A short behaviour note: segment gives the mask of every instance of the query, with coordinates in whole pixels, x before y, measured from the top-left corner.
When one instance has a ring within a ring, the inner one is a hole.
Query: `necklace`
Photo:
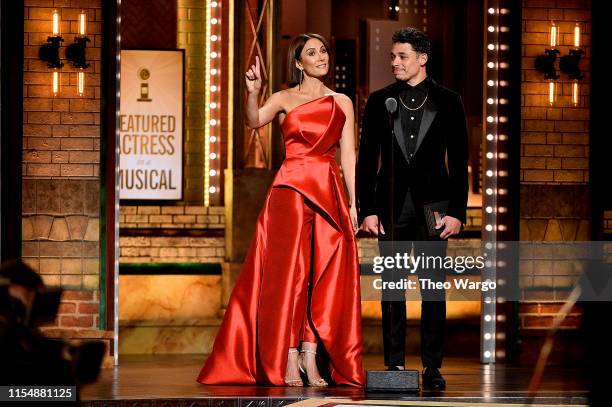
[[[423,102],[416,108],[411,108],[406,105],[403,101],[400,95],[398,93],[398,98],[403,106],[403,107],[407,109],[407,110],[414,111],[418,110],[423,107],[426,102],[428,98],[428,94],[426,94],[426,96]]]

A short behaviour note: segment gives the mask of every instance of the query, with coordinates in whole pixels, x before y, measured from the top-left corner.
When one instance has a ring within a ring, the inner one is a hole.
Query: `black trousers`
[[[407,251],[409,256],[411,246],[415,257],[420,255],[445,257],[447,242],[436,237],[429,237],[426,227],[417,220],[412,205],[405,205],[398,222],[394,225],[384,225],[385,235],[379,234],[378,239],[381,256],[394,256],[397,251]],[[423,288],[419,285],[422,300],[421,311],[421,356],[423,367],[441,367],[442,363],[446,324],[446,306],[444,290]],[[384,355],[385,366],[404,366],[405,362],[406,332],[406,314],[405,291],[393,290],[389,292],[383,290],[383,297],[381,302]],[[419,268],[416,272],[419,279],[428,279],[434,282],[444,282],[446,275],[443,270],[429,268],[424,270]],[[383,272],[383,281],[399,281],[410,274],[405,270],[394,269]]]

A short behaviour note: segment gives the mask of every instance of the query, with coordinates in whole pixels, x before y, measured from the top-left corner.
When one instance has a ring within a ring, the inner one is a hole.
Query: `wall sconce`
[[[559,41],[559,30],[553,21],[550,28],[549,41],[550,48],[545,49],[544,54],[538,56],[535,60],[535,68],[540,72],[544,73],[544,78],[554,80],[560,77],[556,74],[555,61],[559,52],[557,48]]]
[[[572,96],[571,101],[574,106],[578,106],[579,102],[579,81],[584,78],[579,66],[584,51],[580,49],[581,39],[581,28],[579,23],[576,23],[573,34],[573,48],[569,50],[568,54],[559,58],[559,68],[563,73],[567,75],[572,82]],[[559,30],[553,21],[551,24],[549,37],[550,49],[546,49],[544,54],[537,57],[535,61],[535,68],[544,74],[544,79],[549,80],[548,86],[549,102],[552,106],[557,98],[557,85],[553,82],[560,77],[556,74],[555,63],[556,58],[559,52],[556,48],[559,43]]]
[[[75,38],[74,43],[69,45],[66,49],[66,58],[71,62],[72,66],[78,69],[77,74],[77,92],[79,96],[83,96],[85,92],[85,76],[84,69],[88,68],[90,64],[86,62],[86,44],[91,41],[86,36],[86,26],[87,22],[85,10],[79,14],[79,33]],[[52,86],[53,95],[56,96],[60,93],[60,77],[58,69],[62,68],[64,64],[60,60],[59,53],[60,43],[64,41],[60,34],[60,16],[58,11],[54,9],[52,19],[52,27],[53,35],[48,38],[47,43],[41,46],[39,52],[40,59],[46,62],[48,67],[53,69]]]
[[[561,57],[559,64],[560,69],[563,73],[567,74],[570,80],[572,80],[572,103],[575,107],[579,105],[579,81],[583,79],[583,75],[579,67],[580,61],[584,53],[584,51],[580,49],[581,41],[581,29],[580,24],[576,23],[573,34],[573,48],[570,50],[568,55]]]
[[[42,45],[39,50],[39,58],[45,62],[47,62],[47,67],[57,69],[63,67],[63,64],[60,60],[59,53],[60,43],[64,41],[60,34],[60,17],[58,11],[54,9],[52,20],[53,27],[52,29],[53,35],[47,38],[47,44]]]
[[[79,33],[77,37],[75,37],[74,43],[70,44],[66,49],[66,57],[72,64],[76,68],[85,69],[89,67],[89,65],[86,60],[86,43],[91,41],[85,34],[86,28],[86,15],[84,11],[82,11],[79,16]]]
[[[583,76],[580,70],[579,65],[581,59],[584,51],[580,49],[580,25],[576,24],[574,28],[574,47],[570,49],[569,54],[564,56],[560,58],[559,64],[560,70],[568,75],[570,79],[575,80],[579,80],[583,78]]]
[[[85,74],[84,69],[88,68],[90,64],[87,63],[86,58],[86,43],[91,41],[86,35],[86,13],[82,10],[79,16],[79,34],[75,39],[74,43],[69,45],[66,50],[66,58],[71,62],[74,67],[79,69],[77,73],[77,92],[79,96],[83,96],[85,92]]]

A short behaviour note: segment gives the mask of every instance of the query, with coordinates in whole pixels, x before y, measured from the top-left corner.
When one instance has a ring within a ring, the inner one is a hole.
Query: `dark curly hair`
[[[431,58],[431,42],[428,36],[423,32],[414,28],[409,27],[407,28],[403,28],[397,31],[393,34],[392,39],[393,44],[398,43],[408,43],[411,45],[415,52],[420,53],[426,54]]]

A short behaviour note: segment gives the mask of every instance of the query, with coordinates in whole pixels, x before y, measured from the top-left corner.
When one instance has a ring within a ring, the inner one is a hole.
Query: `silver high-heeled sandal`
[[[305,385],[304,384],[301,378],[288,380],[285,377],[284,381],[287,386],[294,387],[302,387]],[[295,353],[299,353],[299,351],[295,348],[289,348],[289,349],[288,353],[291,354]],[[299,366],[299,355],[298,357],[298,368]]]
[[[308,382],[308,386],[313,387],[326,387],[329,385],[328,384],[324,379],[320,377],[312,382],[310,380],[306,372],[303,361],[303,357],[298,358],[298,365],[301,372],[305,375],[306,375]],[[307,350],[305,349],[300,351],[301,354],[305,353],[309,353],[314,355],[318,352],[311,350]]]

